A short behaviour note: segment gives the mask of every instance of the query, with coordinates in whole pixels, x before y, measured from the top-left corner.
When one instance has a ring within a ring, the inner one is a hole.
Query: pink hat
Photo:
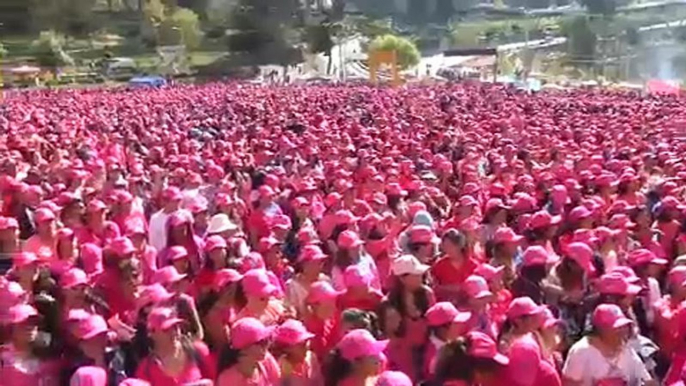
[[[108,333],[109,329],[108,324],[102,316],[93,314],[84,320],[80,321],[77,326],[76,333],[76,337],[80,340],[88,340],[93,338],[99,335]]]
[[[274,330],[265,326],[262,322],[257,319],[249,317],[238,319],[231,327],[231,346],[235,349],[240,350],[248,347],[252,345],[260,343],[271,338]]]
[[[8,308],[15,305],[20,304],[25,302],[27,293],[20,284],[14,281],[2,280],[0,287],[0,313],[4,312]]]
[[[98,245],[91,243],[85,243],[80,245],[80,254],[83,266],[85,272],[90,275],[102,272],[103,270],[102,253],[102,249]]]
[[[305,327],[302,322],[294,319],[289,319],[276,328],[274,335],[275,342],[291,346],[301,344],[316,336],[309,332]]]
[[[622,233],[622,231],[613,229],[606,227],[602,226],[595,229],[594,232],[595,237],[599,240],[600,243],[603,243],[615,237],[616,237]]]
[[[359,217],[355,216],[351,211],[347,210],[340,210],[335,213],[335,221],[336,225],[349,225],[357,223],[359,221]]]
[[[152,332],[159,331],[164,331],[168,330],[173,327],[180,325],[184,323],[183,319],[177,317],[177,315],[173,309],[164,307],[153,308],[147,318],[147,327],[148,331]]]
[[[84,366],[78,368],[72,376],[70,380],[70,386],[107,386],[107,373],[105,369],[100,367],[92,366]]]
[[[398,371],[385,371],[377,377],[376,381],[375,386],[412,386],[413,384],[411,380],[405,373]]]
[[[19,304],[9,308],[6,320],[7,324],[18,324],[23,323],[32,318],[40,316],[35,308],[27,304]]]
[[[585,206],[578,206],[576,207],[570,211],[569,216],[569,220],[573,222],[578,222],[592,217],[594,213]]]
[[[131,240],[127,237],[119,237],[112,240],[107,247],[107,250],[116,256],[124,257],[137,251]]]
[[[346,268],[344,272],[344,283],[346,288],[357,287],[369,287],[372,280],[370,276],[363,271],[359,265],[351,265]]]
[[[545,307],[545,309],[542,315],[543,316],[542,327],[543,328],[549,328],[554,326],[558,326],[564,323],[563,321],[555,317],[550,309],[551,308]]]
[[[472,275],[467,278],[464,282],[462,287],[467,296],[472,299],[482,299],[487,298],[493,296],[493,293],[489,289],[486,279],[480,276]]]
[[[553,216],[548,212],[543,210],[535,213],[532,216],[529,223],[529,227],[532,229],[538,229],[551,226],[560,224],[561,220],[561,216]]]
[[[259,240],[258,251],[263,254],[270,251],[273,248],[281,244],[282,244],[279,240],[272,236],[268,236],[270,237],[263,237]]]
[[[247,296],[258,297],[271,297],[278,293],[278,288],[270,282],[269,277],[264,269],[252,269],[245,273],[242,282],[242,286]]]
[[[348,332],[339,342],[337,346],[343,358],[350,361],[365,357],[377,357],[384,352],[388,344],[387,340],[381,341],[377,341],[368,330],[360,329],[356,329]]]
[[[629,280],[619,273],[610,273],[601,276],[598,286],[599,293],[603,294],[620,295],[624,296],[631,295],[637,295],[641,291],[642,287],[630,283]]]
[[[466,334],[469,343],[467,354],[473,357],[478,358],[490,359],[502,365],[506,365],[510,362],[508,357],[498,352],[496,343],[490,336],[478,331],[472,331]]]
[[[292,228],[292,224],[291,220],[288,216],[282,215],[277,215],[272,217],[270,224],[271,229],[289,230]]]
[[[640,281],[640,279],[630,267],[624,266],[617,266],[613,268],[612,268],[609,273],[618,273],[628,280],[631,283],[636,283]]]
[[[522,241],[523,237],[516,234],[511,228],[507,227],[501,227],[496,230],[494,236],[494,243],[518,243]]]
[[[665,265],[668,264],[668,260],[658,258],[653,252],[647,249],[637,249],[630,252],[628,256],[628,262],[629,266],[634,267],[649,264]]]
[[[323,261],[329,257],[324,253],[322,251],[320,247],[316,245],[305,245],[301,250],[297,261],[303,263],[311,261]]]
[[[18,229],[19,227],[18,221],[15,218],[11,217],[4,217],[0,216],[0,231],[11,229]]]
[[[162,199],[166,201],[179,201],[183,199],[183,195],[179,188],[174,186],[171,186],[163,190],[162,195]]]
[[[223,237],[218,235],[213,235],[215,236],[210,236],[205,242],[204,250],[207,254],[208,253],[216,249],[226,249],[227,245],[226,241]]]
[[[587,274],[593,274],[597,271],[593,262],[593,251],[587,244],[579,242],[571,242],[567,247],[565,256],[571,259],[577,263]]]
[[[522,266],[524,267],[538,265],[545,265],[554,262],[554,260],[549,253],[544,247],[536,245],[532,245],[527,248],[524,252],[522,256]]]
[[[333,288],[329,282],[323,281],[319,281],[311,284],[309,290],[306,300],[306,303],[311,304],[315,304],[326,301],[331,301],[336,299],[341,294]]]
[[[69,322],[75,322],[80,323],[90,318],[93,314],[83,309],[70,309],[67,315],[66,321]]]
[[[158,283],[157,283],[142,287],[136,302],[137,309],[141,309],[149,305],[156,305],[167,301],[172,299],[175,295],[167,291],[165,287]]]
[[[174,266],[167,266],[157,270],[153,275],[152,282],[160,284],[164,286],[179,282],[188,276],[185,274],[180,274]]]
[[[87,212],[90,213],[100,212],[105,210],[107,209],[107,205],[103,202],[99,200],[95,199],[90,201],[89,202],[87,206]]]
[[[220,291],[225,288],[228,284],[233,283],[239,282],[244,277],[237,270],[228,268],[224,269],[218,270],[215,274],[213,285],[215,291]]]
[[[61,275],[59,282],[61,287],[65,289],[70,289],[82,285],[89,285],[89,280],[87,274],[83,270],[76,268],[72,268],[67,271]]]
[[[516,198],[512,203],[513,210],[520,212],[529,212],[535,210],[537,205],[535,198],[530,195],[526,193],[517,193]]]
[[[355,231],[348,230],[341,233],[338,238],[337,243],[340,248],[345,249],[349,249],[363,245],[364,242],[360,239],[359,235]]]
[[[503,200],[498,198],[492,198],[487,201],[487,202],[485,206],[485,213],[487,213],[495,209],[510,209],[510,207],[504,204]]]
[[[34,253],[28,252],[21,252],[13,255],[13,266],[16,268],[22,268],[27,266],[38,262],[38,257]]]
[[[603,329],[614,329],[632,325],[632,320],[626,317],[619,306],[612,304],[602,304],[596,307],[592,315],[592,323],[596,328]]]
[[[671,269],[668,274],[668,283],[672,288],[686,286],[686,266],[676,266]]]
[[[41,223],[45,222],[54,221],[56,218],[55,214],[50,209],[44,208],[40,208],[38,209],[37,209],[34,215],[34,220],[35,218],[36,223]]]
[[[472,316],[470,312],[459,312],[451,302],[438,302],[428,309],[425,315],[428,325],[436,327],[445,325],[449,323],[465,323],[470,320]]]
[[[432,243],[437,244],[441,241],[436,235],[434,231],[431,227],[423,225],[413,225],[409,230],[409,236],[411,244],[428,244]]]
[[[465,195],[461,197],[460,198],[458,202],[459,202],[460,207],[474,206],[478,206],[478,202],[473,196],[469,195]]]
[[[580,242],[595,247],[599,241],[597,237],[595,237],[594,230],[586,229],[577,229],[572,236],[572,242]]]
[[[488,281],[498,278],[502,277],[506,266],[495,267],[489,264],[484,263],[479,265],[474,272],[475,274],[484,278]]]
[[[537,315],[543,313],[546,307],[537,305],[530,297],[519,297],[514,299],[513,299],[508,308],[506,314],[507,314],[507,318],[511,320],[517,318],[524,316],[528,316]]]
[[[169,248],[168,251],[167,256],[168,262],[172,263],[178,260],[187,259],[188,257],[188,252],[186,248],[182,246],[178,245]]]

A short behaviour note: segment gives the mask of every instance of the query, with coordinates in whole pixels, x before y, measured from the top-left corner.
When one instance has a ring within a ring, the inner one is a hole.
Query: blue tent
[[[135,87],[151,87],[156,88],[164,86],[168,83],[166,81],[164,78],[157,76],[148,76],[144,77],[134,77],[129,80],[129,85]]]

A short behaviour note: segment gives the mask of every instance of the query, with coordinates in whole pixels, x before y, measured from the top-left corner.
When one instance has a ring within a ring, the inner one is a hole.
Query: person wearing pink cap
[[[502,266],[497,268],[488,264],[482,264],[474,271],[475,275],[482,277],[487,281],[489,291],[494,294],[489,306],[489,314],[490,318],[497,326],[501,326],[504,322],[506,318],[506,311],[513,297],[512,293],[504,284],[503,278],[505,269]]]
[[[502,199],[496,198],[492,198],[487,201],[484,211],[481,228],[480,239],[482,245],[486,245],[487,242],[492,240],[497,229],[506,226],[508,211],[511,208],[503,203]]]
[[[686,346],[684,343],[686,340],[686,330],[683,325],[685,315],[683,309],[683,303],[686,299],[686,266],[675,266],[669,272],[667,276],[667,292],[661,299],[654,303],[655,321],[654,320],[655,335],[662,357],[673,359],[676,363],[681,358],[686,364]]]
[[[315,336],[311,341],[311,349],[317,356],[321,363],[324,358],[336,343],[338,323],[338,310],[336,306],[336,300],[340,294],[331,285],[328,281],[318,281],[311,285],[305,301],[307,307],[306,312],[302,317],[303,322],[308,331],[312,332]]]
[[[594,230],[594,234],[598,241],[598,246],[597,250],[606,272],[611,270],[619,264],[619,256],[617,244],[617,238],[621,235],[622,231],[613,229],[606,227],[599,227]]]
[[[126,222],[124,233],[131,241],[135,249],[134,256],[136,258],[141,262],[143,279],[144,284],[150,284],[152,281],[152,276],[158,268],[157,263],[157,252],[154,247],[148,244],[147,233],[144,221],[135,219]]]
[[[618,305],[602,304],[596,307],[591,318],[593,332],[575,343],[569,351],[563,370],[564,384],[584,386],[629,384],[657,385],[646,369],[644,364],[636,353],[626,343],[626,338],[633,321],[625,317]]]
[[[502,267],[505,281],[508,285],[514,280],[515,274],[515,265],[516,255],[521,254],[520,245],[524,238],[524,237],[517,235],[511,228],[503,227],[496,230],[492,242],[492,251],[490,254],[490,263],[495,267]]]
[[[37,256],[30,252],[21,252],[14,255],[12,268],[7,277],[17,282],[24,290],[28,294],[33,294],[34,287],[37,283],[39,272],[39,260]]]
[[[324,263],[327,261],[328,257],[318,245],[306,245],[301,248],[295,266],[295,275],[287,281],[285,286],[286,292],[286,302],[300,315],[306,315],[306,299],[312,284],[318,281],[328,280],[328,277],[322,272]]]
[[[470,312],[459,312],[451,302],[439,302],[430,307],[426,314],[427,323],[429,327],[429,341],[426,347],[424,355],[424,379],[430,379],[433,375],[436,363],[436,356],[447,343],[465,334],[471,326],[472,316]]]
[[[302,323],[297,320],[291,319],[286,321],[281,325],[277,327],[274,333],[274,341],[271,350],[279,363],[281,371],[281,381],[293,385],[323,385],[324,381],[322,377],[320,365],[317,357],[310,349],[310,341],[316,336],[308,331]]]
[[[445,254],[431,266],[431,275],[434,281],[434,289],[439,300],[447,300],[452,298],[459,293],[460,287],[466,278],[472,274],[479,264],[469,256],[466,238],[462,233],[454,229],[449,229],[443,234],[442,238],[441,249]]]
[[[650,250],[652,252],[659,258],[665,258],[666,254],[665,250],[656,237],[660,235],[660,231],[654,228],[653,227],[653,216],[649,207],[645,206],[640,206],[631,213],[630,220],[634,225],[630,234],[629,251],[637,248]]]
[[[510,287],[513,295],[517,297],[527,296],[539,304],[543,303],[546,293],[546,287],[544,280],[548,275],[549,268],[556,261],[556,257],[550,254],[543,246],[537,245],[530,246],[523,252],[519,269],[519,274]]]
[[[107,372],[103,368],[94,366],[84,366],[77,369],[72,376],[69,381],[69,386],[108,386],[108,381]],[[118,384],[118,382],[114,384]]]
[[[19,240],[19,225],[16,219],[9,217],[0,217],[0,272],[4,273],[9,269],[12,263],[12,254],[16,253],[20,251]]]
[[[338,296],[337,303],[338,310],[345,310],[350,308],[354,308],[366,311],[372,312],[376,311],[383,298],[383,294],[379,291],[371,287],[371,277],[365,274],[359,266],[355,265],[351,265],[344,271],[344,278],[345,290]]]
[[[121,228],[114,222],[107,220],[107,205],[101,201],[96,199],[89,202],[86,208],[85,223],[83,227],[75,230],[78,239],[80,243],[93,243],[102,247],[110,240],[120,236]]]
[[[279,206],[275,201],[275,192],[269,185],[262,185],[256,190],[251,213],[246,224],[246,229],[249,233],[251,244],[256,245],[261,238],[268,237],[270,232],[271,217],[283,214]]]
[[[375,381],[378,376],[381,372],[384,351],[388,345],[388,341],[377,341],[369,331],[362,329],[356,329],[348,332],[341,340],[332,351],[327,361],[324,371],[324,377],[327,385],[346,386],[350,386],[365,385]]]
[[[293,268],[285,257],[283,251],[283,240],[276,238],[274,234],[271,234],[267,237],[260,238],[257,250],[262,256],[267,270],[273,274],[279,280],[279,287],[283,287],[286,281],[294,275]]]
[[[374,386],[412,386],[413,384],[411,380],[408,376],[401,372],[397,371],[385,371],[379,375]]]
[[[452,341],[442,348],[437,359],[435,374],[432,380],[431,384],[451,386],[468,386],[485,385],[506,384],[505,371],[511,361],[508,357],[498,352],[497,345],[493,338],[479,332],[470,332],[464,336]]]
[[[358,265],[363,273],[369,276],[370,280],[370,285],[377,290],[381,288],[378,271],[374,259],[364,250],[364,242],[355,231],[347,230],[340,233],[337,240],[337,248],[333,260],[333,267],[331,271],[331,277],[334,288],[340,291],[345,290],[345,270],[352,265]]]
[[[501,333],[501,344],[511,361],[511,365],[508,368],[508,379],[517,385],[538,385],[543,386],[547,384],[560,385],[560,378],[554,376],[555,371],[551,363],[547,362],[542,354],[542,350],[535,333],[541,327],[546,307],[537,305],[533,300],[527,297],[514,298],[507,311],[507,322]],[[553,383],[548,383],[552,379]]]
[[[274,331],[255,318],[248,317],[239,319],[231,326],[230,346],[222,352],[219,362],[220,366],[218,370],[219,375],[215,386],[241,386],[246,385],[268,386],[278,384],[282,376],[279,364],[268,350]]]
[[[216,375],[215,367],[209,360],[209,351],[205,345],[198,341],[188,344],[184,340],[182,336],[183,319],[179,318],[173,309],[161,307],[152,309],[148,315],[145,326],[152,345],[149,349],[150,353],[139,362],[136,370],[135,377],[149,382],[151,386],[182,386],[207,379],[212,380]]]
[[[36,309],[26,304],[19,304],[8,309],[6,317],[3,321],[8,328],[8,337],[7,342],[0,354],[0,378],[3,384],[21,386],[32,386],[45,382],[56,385],[59,381],[60,366],[58,362],[39,358],[35,353],[35,343],[37,343],[38,325],[40,317]]]
[[[167,246],[168,229],[167,224],[170,216],[179,211],[181,207],[182,195],[178,188],[174,187],[168,187],[162,192],[161,197],[163,204],[162,209],[155,213],[150,217],[148,231],[150,245],[154,247],[156,250],[160,251]]]
[[[36,211],[34,218],[36,225],[36,234],[30,237],[23,246],[24,251],[36,254],[42,261],[49,262],[54,258],[55,254],[57,226],[56,223],[56,217],[54,213],[48,209],[41,208]]]
[[[541,349],[542,358],[548,362],[551,366],[546,366],[546,372],[544,372],[544,377],[549,376],[554,379],[550,383],[555,383],[555,379],[559,379],[563,365],[563,354],[562,356],[564,333],[564,323],[559,319],[554,316],[550,308],[546,307],[542,316],[543,320],[538,329],[536,336]]]
[[[627,255],[627,262],[638,278],[637,284],[646,289],[639,294],[637,302],[634,306],[635,311],[645,316],[637,320],[638,327],[642,334],[648,335],[654,320],[654,310],[653,305],[662,297],[660,285],[657,279],[668,262],[667,260],[660,258],[650,250],[646,249],[634,249]]]
[[[428,327],[425,314],[435,302],[435,296],[431,288],[424,284],[425,275],[430,267],[421,263],[413,255],[402,255],[392,262],[391,271],[395,277],[385,303],[399,315],[403,327],[399,331],[398,337],[401,344],[393,347],[398,353],[392,355],[404,358],[413,358],[409,361],[402,361],[403,368],[399,368],[414,380],[421,379],[424,364],[422,357],[424,349],[428,336]]]
[[[192,229],[192,218],[186,211],[178,211],[169,216],[167,224],[167,235],[166,239],[167,243],[164,249],[159,250],[158,259],[158,268],[170,264],[171,257],[178,255],[179,247],[184,248],[187,254],[186,258],[189,265],[189,272],[197,272],[201,267],[201,253],[203,249],[203,242],[201,238],[193,234]]]
[[[266,325],[271,326],[277,324],[283,319],[285,314],[290,311],[284,303],[275,296],[279,293],[279,289],[271,282],[267,272],[263,269],[252,269],[245,273],[241,282],[241,286],[246,298],[246,305],[236,314],[236,319],[240,319],[246,317],[256,318]]]
[[[228,268],[224,268],[215,272],[214,279],[209,293],[202,297],[200,313],[206,335],[206,340],[210,345],[214,349],[227,343],[228,331],[228,327],[231,322],[235,320],[235,316],[239,310],[245,307],[246,300],[240,284],[243,277],[238,271]]]
[[[55,260],[50,263],[49,267],[50,271],[58,276],[68,269],[75,265],[78,251],[77,244],[74,231],[69,228],[62,228],[57,231],[57,236]]]
[[[200,300],[206,296],[212,289],[216,274],[219,270],[227,268],[229,264],[228,257],[228,246],[226,241],[223,237],[215,235],[207,238],[204,243],[204,253],[203,257],[204,264],[194,279],[193,284]]]

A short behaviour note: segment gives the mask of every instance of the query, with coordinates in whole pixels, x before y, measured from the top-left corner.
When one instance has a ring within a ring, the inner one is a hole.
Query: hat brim
[[[472,313],[470,312],[458,312],[452,320],[451,322],[454,323],[458,324],[462,324],[466,323],[472,319]]]
[[[613,329],[617,329],[629,326],[633,324],[634,322],[630,319],[622,317],[617,320],[612,324],[611,328]]]
[[[501,365],[508,365],[510,362],[509,358],[506,356],[500,353],[496,353],[493,357],[492,359],[497,363]]]
[[[493,296],[493,293],[489,291],[485,290],[483,290],[472,296],[470,296],[471,298],[479,300],[488,298]]]
[[[667,265],[668,263],[669,262],[665,259],[657,258],[648,262],[649,264],[662,265]]]
[[[171,318],[162,323],[161,327],[160,325],[160,330],[165,331],[170,329],[173,327],[181,325],[185,323],[185,320],[180,318]]]
[[[97,329],[81,336],[80,339],[83,340],[89,340],[95,338],[95,337],[103,334],[107,334],[109,331],[106,329]]]
[[[639,294],[642,290],[642,287],[640,286],[631,284],[631,286],[630,284],[625,292],[625,295],[635,295]]]
[[[550,221],[550,225],[558,225],[562,223],[562,216],[556,215],[558,216],[552,216]]]

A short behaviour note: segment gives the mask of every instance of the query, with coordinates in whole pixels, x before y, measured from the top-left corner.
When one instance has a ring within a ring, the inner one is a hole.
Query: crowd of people
[[[237,84],[211,84],[147,90],[84,90],[30,91],[7,96],[0,106],[0,262],[5,264],[0,281],[0,386],[213,386],[255,385],[370,386],[443,385],[462,386],[600,386],[683,385],[686,380],[686,113],[684,98],[592,90],[532,94],[499,85],[464,84],[388,89],[360,85],[284,87]]]

